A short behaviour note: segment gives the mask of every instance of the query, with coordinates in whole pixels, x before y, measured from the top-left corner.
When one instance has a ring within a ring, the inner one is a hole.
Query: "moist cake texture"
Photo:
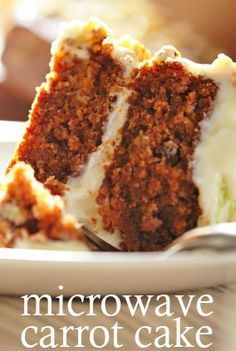
[[[30,122],[24,142],[20,144],[15,160],[23,160],[31,165],[35,171],[36,178],[42,182],[46,182],[50,176],[58,181],[65,183],[70,175],[78,174],[80,170],[86,162],[90,153],[94,152],[101,143],[105,124],[120,91],[126,83],[124,79],[124,69],[120,62],[112,57],[111,52],[113,48],[112,44],[104,40],[108,34],[107,30],[97,23],[93,22],[84,26],[68,27],[69,36],[54,44],[53,50],[54,54],[51,64],[51,72],[47,78],[47,82],[41,86],[34,102],[30,116]],[[140,47],[140,58],[145,57],[145,50]]]
[[[0,194],[0,247],[8,247],[17,246],[23,240],[33,243],[41,243],[50,240],[56,241],[61,240],[65,241],[72,240],[82,240],[82,233],[79,224],[72,216],[64,214],[64,205],[60,196],[54,196],[39,182],[35,179],[33,169],[29,166],[20,161],[12,169],[5,179],[5,183],[1,185]]]
[[[201,212],[198,202],[198,190],[192,179],[192,164],[194,150],[200,139],[200,126],[204,118],[212,112],[214,101],[218,88],[212,80],[201,77],[195,77],[178,62],[153,62],[151,66],[145,65],[141,68],[132,85],[133,92],[129,99],[129,108],[126,122],[122,130],[122,140],[120,145],[116,148],[113,161],[106,171],[106,175],[99,193],[98,200],[101,206],[100,211],[106,225],[107,230],[113,231],[117,226],[122,232],[122,245],[125,250],[141,250],[160,249],[184,232],[196,226]]]
[[[174,47],[164,47],[151,58],[149,53],[141,44],[127,36],[118,40],[113,38],[111,32],[98,19],[85,22],[75,21],[65,24],[52,50],[51,71],[39,89],[32,107],[26,132],[11,161],[9,169],[20,160],[32,165],[37,179],[50,189],[53,194],[61,194],[65,203],[65,209],[97,234],[126,251],[149,250],[161,250],[175,238],[197,225],[214,223],[220,220],[230,221],[236,218],[235,170],[236,156],[231,152],[232,145],[236,147],[236,141],[229,142],[229,135],[236,137],[233,127],[236,123],[236,64],[229,58],[222,54],[210,65],[201,65],[183,58]],[[221,151],[212,157],[212,148],[220,143]],[[226,190],[222,196],[222,187]]]

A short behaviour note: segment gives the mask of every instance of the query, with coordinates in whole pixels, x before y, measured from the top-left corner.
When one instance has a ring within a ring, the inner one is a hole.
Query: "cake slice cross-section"
[[[236,147],[236,64],[228,57],[222,54],[211,64],[198,64],[183,58],[175,48],[166,46],[152,56],[141,44],[127,36],[120,39],[114,39],[110,30],[101,22],[95,19],[85,22],[73,21],[64,25],[59,36],[52,49],[51,71],[39,89],[31,110],[26,131],[11,161],[9,169],[17,162],[23,161],[33,167],[37,179],[50,189],[52,193],[61,195],[65,204],[66,212],[73,214],[76,219],[98,235],[125,251],[139,251],[160,250],[186,231],[199,225],[236,220],[236,155],[234,151]]]

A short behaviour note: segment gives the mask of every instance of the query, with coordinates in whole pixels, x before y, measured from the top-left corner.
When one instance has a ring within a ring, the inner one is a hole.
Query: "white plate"
[[[236,282],[236,254],[185,254],[167,258],[163,253],[107,253],[87,252],[20,249],[0,249],[0,294],[48,293],[53,295],[62,294],[58,289],[59,284],[64,286],[64,296],[79,293],[87,294],[94,293],[106,294],[111,293],[115,294],[134,293],[168,292],[173,291],[207,287],[225,283]],[[10,156],[23,129],[22,124],[0,122],[0,171],[7,163]]]

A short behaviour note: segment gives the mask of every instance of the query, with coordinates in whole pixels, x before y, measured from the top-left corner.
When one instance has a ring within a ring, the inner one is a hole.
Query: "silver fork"
[[[165,249],[168,254],[173,254],[179,252],[186,251],[201,250],[203,249],[219,251],[229,251],[236,250],[236,222],[232,222],[230,223],[223,223],[211,225],[203,227],[199,227],[191,230],[176,239]],[[120,250],[99,237],[86,227],[82,226],[86,239],[101,251],[106,251],[119,252]]]
[[[100,251],[107,251],[118,252],[122,250],[120,250],[114,246],[113,246],[104,240],[99,237],[94,233],[87,227],[84,224],[81,228],[88,243],[89,245],[93,244],[91,245]]]

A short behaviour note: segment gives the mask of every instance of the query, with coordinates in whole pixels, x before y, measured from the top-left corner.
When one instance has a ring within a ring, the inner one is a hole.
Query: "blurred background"
[[[236,60],[236,47],[234,43],[234,35],[236,27],[235,17],[236,5],[235,0],[0,0],[0,119],[7,120],[26,120],[32,102],[35,94],[35,87],[45,80],[45,75],[49,70],[50,48],[51,42],[55,39],[60,22],[73,18],[86,19],[91,16],[96,16],[105,21],[112,29],[116,37],[126,34],[131,35],[142,42],[153,52],[157,50],[163,45],[171,44],[177,47],[184,56],[199,62],[210,63],[216,57],[219,52],[224,52]]]

